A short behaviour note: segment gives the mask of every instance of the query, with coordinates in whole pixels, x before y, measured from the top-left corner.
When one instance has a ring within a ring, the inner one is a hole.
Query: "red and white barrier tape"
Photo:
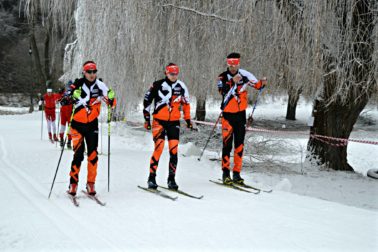
[[[378,141],[361,140],[357,139],[349,139],[339,138],[314,134],[310,134],[309,132],[301,131],[293,131],[271,130],[258,128],[254,128],[248,127],[245,131],[250,131],[268,133],[287,134],[304,135],[309,136],[325,143],[336,146],[346,146],[348,142],[352,142],[361,143],[365,144],[378,145]],[[196,123],[210,126],[214,126],[214,123],[194,120],[192,121]],[[337,141],[341,143],[331,143],[331,141]],[[221,124],[218,125],[221,126]]]

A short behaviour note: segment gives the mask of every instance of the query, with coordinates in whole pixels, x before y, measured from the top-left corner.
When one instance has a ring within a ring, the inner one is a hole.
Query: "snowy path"
[[[269,194],[251,195],[210,184],[207,179],[217,179],[220,175],[218,164],[205,160],[199,163],[195,156],[179,157],[177,181],[182,189],[194,194],[205,194],[204,200],[196,200],[180,196],[176,203],[137,189],[137,184],[145,185],[147,176],[149,159],[152,149],[152,142],[148,133],[130,130],[126,131],[114,130],[119,137],[112,137],[111,185],[109,194],[107,190],[107,155],[100,155],[97,188],[100,197],[108,204],[103,208],[80,193],[80,208],[74,207],[65,194],[68,184],[68,175],[72,152],[65,151],[51,198],[47,199],[60,151],[46,140],[40,141],[40,113],[35,113],[30,115],[0,116],[0,188],[4,193],[0,210],[2,218],[0,222],[0,251],[18,250],[23,251],[61,251],[70,250],[87,251],[104,250],[108,251],[143,250],[153,251],[208,250],[257,251],[261,250],[312,251],[376,251],[378,247],[378,216],[377,212],[279,191]],[[168,157],[166,151],[161,158],[157,181],[162,184],[166,183]],[[84,188],[86,173],[86,162],[84,162],[80,177],[80,190]],[[181,150],[185,150],[186,146],[180,146]]]

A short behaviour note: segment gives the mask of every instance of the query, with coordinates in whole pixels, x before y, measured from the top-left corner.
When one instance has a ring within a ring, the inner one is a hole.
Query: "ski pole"
[[[108,193],[110,189],[110,143],[111,127],[111,107],[112,106],[108,105]]]
[[[58,104],[58,121],[56,135],[59,136],[60,122],[60,107]],[[58,145],[58,141],[56,141],[56,148]]]
[[[62,149],[60,155],[57,166],[53,180],[49,194],[48,199],[50,199],[50,198],[55,181],[57,175],[61,160],[64,150],[64,145],[65,147],[68,136],[69,132],[70,132],[71,124],[75,110],[75,108],[73,108],[69,124],[68,125],[68,129],[64,140],[64,144]]]
[[[252,121],[253,119],[253,115],[256,108],[256,107],[258,100],[259,97],[263,89],[262,87],[260,90],[259,88],[259,91],[257,95],[256,100],[253,107],[252,111],[248,118],[248,126],[251,126],[252,122],[253,121],[249,122],[251,118]]]
[[[41,118],[41,141],[43,138],[43,121],[44,107],[42,103],[42,108],[41,113],[42,111]]]
[[[198,157],[198,161],[201,161],[201,159],[204,153],[205,149],[206,149],[209,142],[218,123],[222,115],[223,110],[219,115],[215,124],[214,127],[213,127],[211,132],[203,149],[199,158]]]
[[[100,132],[101,136],[100,141],[101,144],[100,149],[100,155],[104,154],[103,153],[103,125],[104,119],[103,121],[103,116],[101,116],[100,119]],[[101,112],[101,107],[100,110]]]

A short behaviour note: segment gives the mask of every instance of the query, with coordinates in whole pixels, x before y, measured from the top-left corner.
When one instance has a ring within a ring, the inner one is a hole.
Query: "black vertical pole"
[[[219,121],[222,115],[222,112],[221,112],[218,117],[216,122],[212,129],[212,130],[209,135],[209,136],[201,153],[199,159],[198,157],[198,161],[201,161],[201,159],[204,153],[205,149],[206,149],[209,142],[214,132],[215,128],[216,128]]]
[[[42,107],[41,114],[42,112],[41,117],[41,141],[43,138],[43,121],[44,107],[42,102]]]
[[[108,105],[108,193],[110,190],[110,143],[111,127],[111,107],[112,106]]]

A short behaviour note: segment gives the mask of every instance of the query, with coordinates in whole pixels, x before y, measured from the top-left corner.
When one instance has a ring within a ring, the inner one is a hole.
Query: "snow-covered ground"
[[[150,133],[120,125],[112,129],[110,191],[107,193],[107,129],[105,124],[102,129],[104,143],[100,148],[97,190],[100,198],[108,203],[104,208],[80,194],[80,208],[75,208],[66,195],[70,162],[72,158],[72,150],[64,152],[51,199],[47,199],[61,150],[47,141],[45,128],[42,142],[40,138],[41,112],[30,114],[0,116],[0,188],[3,193],[0,211],[0,251],[198,251],[378,251],[378,224],[377,181],[364,176],[367,169],[378,168],[376,160],[377,146],[351,143],[348,149],[348,157],[354,168],[362,174],[313,170],[304,167],[301,174],[301,161],[292,164],[299,169],[279,171],[256,164],[255,168],[244,170],[243,175],[247,182],[275,189],[272,193],[248,194],[212,184],[207,180],[220,178],[220,164],[207,159],[213,152],[207,151],[201,162],[197,161],[199,148],[190,143],[180,145],[177,181],[182,190],[198,195],[204,195],[202,201],[181,196],[174,202],[137,189],[137,185],[146,185],[149,162],[153,147]],[[255,120],[268,118],[279,121],[285,108],[278,102],[272,104],[262,103],[255,112]],[[364,127],[353,133],[353,138],[377,140],[377,129]],[[161,158],[157,181],[161,184],[166,184],[168,155],[166,149]],[[298,112],[298,123],[306,122],[311,109],[304,105]],[[80,189],[85,189],[86,163],[84,160],[80,176]],[[299,137],[287,141],[306,146],[306,139]],[[299,155],[288,157],[286,161],[302,159]],[[373,110],[372,115],[377,122],[378,113]]]
[[[28,107],[14,107],[0,106],[0,115],[5,114],[19,114],[28,113],[29,109]]]

